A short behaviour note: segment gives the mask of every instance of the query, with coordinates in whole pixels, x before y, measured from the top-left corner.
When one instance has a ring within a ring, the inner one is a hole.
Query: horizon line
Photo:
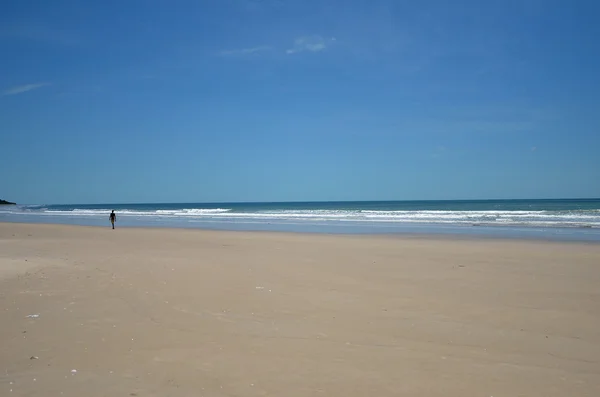
[[[16,205],[33,206],[54,206],[99,205],[115,206],[132,205],[154,205],[177,204],[215,205],[228,204],[304,204],[335,203],[370,203],[401,202],[473,202],[508,201],[551,201],[568,200],[572,201],[583,200],[600,200],[600,197],[568,197],[564,198],[501,198],[479,199],[407,199],[377,200],[319,200],[297,201],[204,201],[200,201],[196,202],[192,201],[154,202],[140,202],[136,203],[132,202],[114,203],[63,203],[41,204],[22,204],[16,203]]]

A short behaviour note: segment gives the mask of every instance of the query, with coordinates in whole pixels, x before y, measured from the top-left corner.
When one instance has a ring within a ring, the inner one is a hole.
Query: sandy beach
[[[434,396],[455,397],[478,396],[600,396],[600,244],[590,244],[398,236],[351,236],[157,229],[124,229],[3,223],[0,232],[0,396]]]

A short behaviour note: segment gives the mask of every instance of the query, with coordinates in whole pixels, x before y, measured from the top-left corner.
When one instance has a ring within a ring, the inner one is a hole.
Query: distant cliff
[[[0,205],[15,205],[16,203],[11,202],[0,199]]]

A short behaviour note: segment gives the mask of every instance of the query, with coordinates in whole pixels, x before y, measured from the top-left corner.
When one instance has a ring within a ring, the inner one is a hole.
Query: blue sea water
[[[116,210],[119,227],[152,226],[215,229],[339,233],[370,233],[452,234],[589,241],[600,241],[600,199],[555,199],[551,200],[487,200],[322,202],[248,203],[200,203],[65,205],[24,205],[0,207],[0,221],[92,225],[107,225],[109,210]]]

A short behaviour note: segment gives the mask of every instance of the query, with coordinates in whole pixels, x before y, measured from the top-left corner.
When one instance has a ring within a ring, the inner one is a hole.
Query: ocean
[[[118,215],[117,227],[134,227],[138,226],[200,228],[208,229],[340,233],[374,233],[451,234],[591,241],[600,241],[600,199],[553,199],[549,200],[484,200],[317,202],[241,203],[182,203],[158,204],[35,205],[0,206],[0,221],[17,222],[52,223],[107,226],[109,212],[114,209]]]

